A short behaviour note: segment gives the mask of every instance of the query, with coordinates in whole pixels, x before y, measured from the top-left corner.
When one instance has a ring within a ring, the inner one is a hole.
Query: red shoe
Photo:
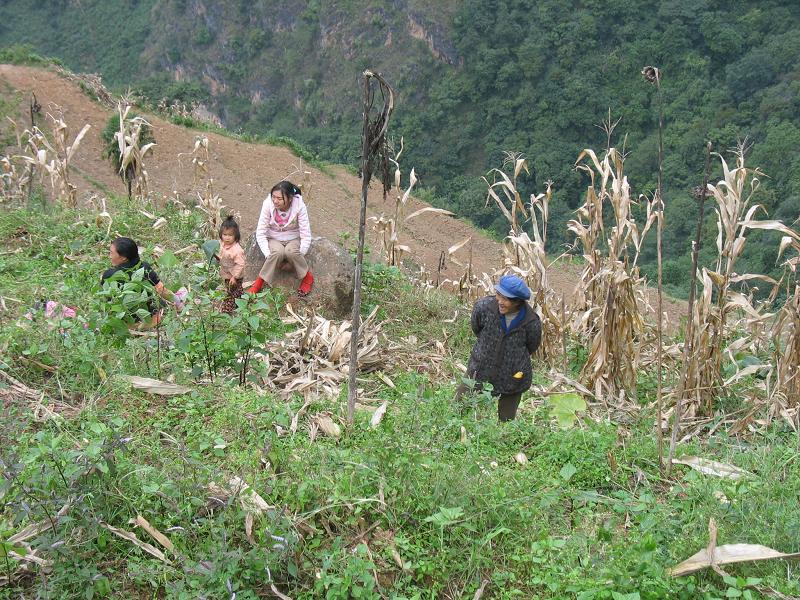
[[[314,279],[311,271],[309,270],[301,282],[298,291],[298,297],[306,297],[311,291],[313,285]]]
[[[255,294],[260,292],[264,285],[266,281],[259,276],[252,285],[247,291],[251,294]]]

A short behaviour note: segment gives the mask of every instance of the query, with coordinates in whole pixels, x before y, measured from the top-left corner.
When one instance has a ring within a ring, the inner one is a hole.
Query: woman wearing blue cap
[[[530,388],[532,381],[531,355],[538,349],[541,339],[541,323],[539,317],[527,301],[532,294],[523,280],[515,275],[505,275],[495,286],[495,295],[479,299],[472,310],[471,327],[477,338],[469,359],[467,375],[480,385],[485,382],[492,383],[492,394],[498,396],[498,416],[501,421],[514,420],[523,392]],[[457,391],[457,400],[468,388],[462,384]]]

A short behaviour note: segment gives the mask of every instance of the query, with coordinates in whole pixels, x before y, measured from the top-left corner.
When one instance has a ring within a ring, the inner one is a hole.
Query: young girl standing
[[[245,265],[245,254],[239,242],[241,237],[239,227],[233,216],[228,216],[221,225],[219,230],[220,246],[218,258],[220,265],[220,274],[225,284],[227,295],[221,306],[221,313],[232,314],[236,307],[236,299],[243,295],[242,281]]]

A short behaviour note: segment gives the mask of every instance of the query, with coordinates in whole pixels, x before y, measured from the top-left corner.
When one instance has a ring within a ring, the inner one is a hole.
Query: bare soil
[[[301,168],[310,173],[304,184],[304,196],[308,206],[313,234],[338,241],[347,233],[352,241],[357,238],[361,180],[340,166],[326,167],[324,172],[301,161],[286,148],[248,143],[213,133],[206,133],[210,143],[209,177],[213,178],[215,191],[222,197],[226,206],[240,213],[242,230],[247,234],[254,230],[262,203],[273,184],[287,177],[301,185],[305,182],[298,172]],[[106,195],[109,191],[124,197],[126,191],[110,164],[102,155],[101,133],[113,111],[92,99],[75,84],[53,71],[21,66],[0,65],[0,80],[20,92],[26,107],[31,91],[35,94],[45,113],[60,110],[73,138],[84,124],[91,124],[91,129],[84,139],[73,161],[79,198],[85,199],[94,194]],[[414,219],[405,226],[399,241],[411,248],[410,260],[435,274],[441,254],[454,244],[468,237],[473,237],[473,268],[476,273],[492,273],[501,266],[501,245],[466,222],[440,214],[428,213]],[[204,182],[195,182],[191,156],[197,132],[171,123],[155,115],[144,115],[152,125],[157,146],[145,165],[156,197],[177,197],[184,201],[194,199],[204,188]],[[579,270],[574,264],[555,265],[550,275],[550,285],[568,301],[574,290]],[[391,216],[394,211],[394,198],[384,200],[380,186],[373,184],[369,192],[368,217]],[[675,328],[685,315],[685,302],[665,298],[665,310],[671,328]],[[374,229],[368,224],[367,240],[375,257],[380,255],[380,243]],[[450,262],[442,272],[442,278],[458,279],[464,269]],[[412,198],[406,214],[428,205]],[[458,260],[466,262],[466,252],[462,249]],[[655,306],[655,294],[650,303]]]

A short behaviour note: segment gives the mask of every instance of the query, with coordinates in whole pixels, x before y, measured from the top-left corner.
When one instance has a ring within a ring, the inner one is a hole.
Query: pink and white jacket
[[[300,253],[306,255],[311,243],[311,232],[307,210],[301,195],[297,194],[293,198],[288,213],[288,217],[285,224],[281,225],[275,218],[277,211],[270,196],[263,203],[256,231],[256,239],[260,249],[265,257],[270,254],[268,239],[275,239],[284,242],[300,238]]]

